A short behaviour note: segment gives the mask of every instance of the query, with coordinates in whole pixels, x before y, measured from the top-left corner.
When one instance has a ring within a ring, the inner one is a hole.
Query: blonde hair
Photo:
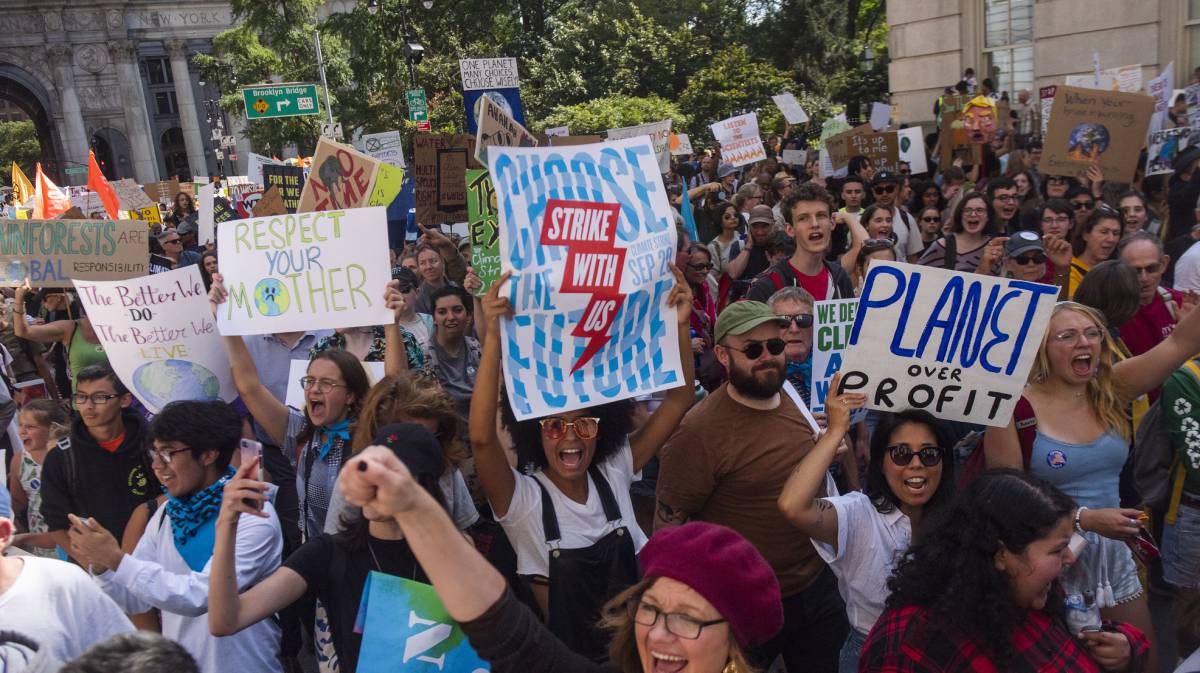
[[[1087,383],[1086,394],[1090,409],[1103,425],[1116,431],[1123,439],[1130,440],[1132,436],[1131,420],[1128,407],[1129,401],[1118,389],[1118,385],[1113,376],[1113,358],[1107,339],[1102,344],[1099,360],[1095,373]],[[1052,336],[1051,331],[1047,329],[1029,375],[1029,382],[1035,384],[1047,382],[1052,372],[1047,352],[1047,347]],[[1060,312],[1070,310],[1085,316],[1101,329],[1107,331],[1104,317],[1100,312],[1090,307],[1074,302],[1059,302],[1052,310],[1051,319]]]

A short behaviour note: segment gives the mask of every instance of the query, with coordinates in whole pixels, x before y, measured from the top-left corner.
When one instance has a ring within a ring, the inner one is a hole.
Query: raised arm
[[[1120,393],[1128,399],[1132,399],[1157,388],[1177,369],[1189,359],[1200,353],[1200,311],[1190,311],[1181,318],[1175,329],[1170,335],[1151,350],[1113,365],[1113,374]]]
[[[833,213],[833,219],[835,224],[842,222],[846,223],[851,235],[851,245],[849,250],[840,257],[839,261],[844,269],[853,269],[863,242],[869,238],[869,234],[862,225],[857,214],[843,213]]]
[[[672,263],[671,269],[676,281],[668,297],[668,304],[676,307],[679,354],[683,368],[683,379],[678,386],[669,390],[663,402],[637,431],[630,436],[629,441],[632,455],[634,471],[640,471],[657,453],[677,427],[695,400],[694,383],[695,378],[694,359],[691,347],[690,328],[693,294],[682,272]]]
[[[276,444],[283,445],[286,437],[289,412],[285,404],[277,399],[262,383],[255,364],[242,338],[238,336],[226,336],[222,338],[225,344],[235,385],[242,400],[254,418]],[[213,274],[213,281],[209,296],[211,306],[215,317],[219,306],[227,300],[227,293],[223,285],[223,277],[219,274]]]
[[[828,426],[815,445],[801,460],[788,479],[778,500],[778,506],[786,518],[809,537],[837,548],[838,532],[838,519],[836,509],[825,500],[818,497],[828,469],[836,456],[838,448],[848,429],[851,410],[860,408],[865,405],[866,395],[861,393],[838,393],[841,375],[837,373],[832,380],[826,400]]]
[[[65,345],[69,343],[76,325],[74,321],[68,320],[61,320],[41,325],[29,325],[25,319],[24,314],[25,299],[31,288],[28,277],[25,284],[15,289],[12,321],[14,334],[18,337],[43,343],[61,342]]]
[[[292,604],[301,597],[307,589],[307,583],[299,574],[289,568],[281,567],[261,582],[239,594],[235,553],[236,547],[238,522],[243,512],[260,517],[268,516],[260,509],[266,500],[266,484],[249,478],[259,461],[255,458],[239,468],[237,474],[224,487],[222,502],[216,525],[216,538],[211,562],[208,590],[208,619],[210,634],[217,636],[232,635],[268,617]]]
[[[442,258],[447,278],[457,284],[461,285],[465,277],[467,265],[465,261],[452,240],[438,229],[419,225],[423,234],[421,238],[422,243],[435,249]]]
[[[724,274],[734,280],[739,280],[745,271],[749,258],[749,252],[753,246],[753,238],[748,236],[738,244],[738,251],[736,255],[731,255],[728,262],[724,265]]]
[[[488,324],[470,406],[469,433],[477,474],[485,495],[497,517],[503,517],[508,511],[516,485],[514,476],[499,440],[496,428],[500,392],[501,348],[499,321],[501,317],[512,317],[511,300],[500,296],[500,289],[511,274],[506,272],[492,286],[483,300],[483,320]]]
[[[389,376],[399,376],[408,375],[409,367],[403,335],[397,323],[405,309],[405,300],[403,294],[399,292],[399,281],[391,280],[386,285],[384,295],[385,306],[392,311],[393,318],[391,323],[384,326],[385,342],[385,374]]]

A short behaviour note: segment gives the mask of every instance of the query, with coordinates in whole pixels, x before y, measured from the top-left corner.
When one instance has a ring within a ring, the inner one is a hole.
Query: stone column
[[[131,158],[135,176],[138,182],[144,184],[158,180],[157,144],[151,133],[144,90],[137,62],[136,45],[130,39],[112,42],[109,47],[116,67],[127,134],[130,144]]]
[[[201,136],[199,122],[187,59],[188,55],[185,40],[164,40],[164,45],[168,51],[186,149],[190,169],[193,175],[208,176],[208,170],[205,158],[205,147]]]
[[[86,166],[88,150],[90,146],[75,85],[73,69],[73,51],[70,46],[63,44],[56,44],[49,47],[49,54],[53,66],[61,101],[61,109],[64,119],[64,126],[62,130],[63,149],[66,160],[76,165],[81,164]],[[69,180],[64,174],[64,182],[72,184],[84,184],[87,176],[72,175]]]

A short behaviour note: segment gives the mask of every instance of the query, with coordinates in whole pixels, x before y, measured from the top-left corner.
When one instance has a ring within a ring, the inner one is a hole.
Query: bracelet
[[[1081,515],[1083,511],[1089,509],[1085,506],[1081,506],[1077,508],[1074,517],[1074,529],[1076,532],[1081,534],[1085,532],[1081,526]]]

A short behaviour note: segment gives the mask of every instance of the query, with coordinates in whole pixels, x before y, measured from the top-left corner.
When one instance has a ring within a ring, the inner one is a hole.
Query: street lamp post
[[[404,53],[410,80],[410,89],[418,89],[415,67],[423,60],[425,49],[420,43],[416,42],[415,38],[410,31],[407,22],[407,11],[404,3],[400,1],[399,5],[402,35],[404,42]],[[377,14],[380,8],[380,0],[368,0],[367,7],[368,12],[373,16]],[[427,10],[431,10],[434,5],[434,0],[422,0],[422,6]]]

